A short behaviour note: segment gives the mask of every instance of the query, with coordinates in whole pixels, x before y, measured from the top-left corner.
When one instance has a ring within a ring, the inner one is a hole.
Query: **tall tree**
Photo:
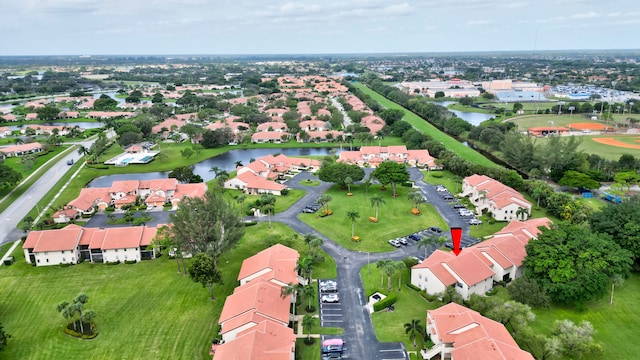
[[[383,161],[371,174],[372,177],[378,180],[383,184],[391,184],[394,197],[397,196],[396,189],[396,184],[401,184],[407,182],[410,178],[409,173],[405,165],[396,162],[390,161]]]
[[[203,198],[199,197],[187,197],[182,200],[177,211],[169,217],[173,225],[170,230],[174,242],[182,247],[191,249],[195,252],[204,252],[213,257],[215,266],[220,255],[233,246],[244,234],[245,229],[242,217],[237,208],[228,203],[226,199],[220,194],[209,189]]]
[[[375,194],[370,197],[371,206],[376,208],[375,209],[375,216],[376,220],[378,220],[379,208],[379,206],[385,204],[386,202],[379,194]]]
[[[417,242],[418,246],[419,249],[423,247],[424,247],[425,253],[425,260],[427,257],[428,251],[431,246],[433,245],[436,249],[440,246],[446,242],[447,238],[444,236],[440,236],[433,234],[428,236],[423,237]]]
[[[302,326],[304,330],[307,335],[307,337],[306,341],[309,342],[311,341],[311,337],[310,333],[311,329],[315,326],[316,322],[316,318],[312,317],[314,316],[310,314],[305,314],[302,321]]]
[[[413,344],[414,349],[417,345],[416,341],[419,334],[420,335],[424,335],[424,329],[420,323],[420,319],[412,319],[410,323],[404,323],[405,333],[409,335],[410,339],[413,343]]]
[[[399,286],[398,287],[398,291],[401,291],[402,276],[403,271],[407,268],[406,264],[402,261],[395,261],[394,264],[394,266],[399,273],[398,281]]]
[[[345,181],[349,177],[353,182],[357,182],[363,179],[365,174],[363,169],[356,165],[353,165],[340,162],[322,166],[320,170],[317,173],[319,179],[326,182],[332,182],[337,184],[344,188],[348,187]]]
[[[0,163],[0,189],[12,186],[16,184],[20,181],[22,177],[21,173],[6,165]]]
[[[210,294],[210,300],[215,300],[213,289],[213,285],[216,283],[222,283],[222,278],[220,273],[217,269],[213,257],[203,252],[200,252],[194,256],[188,269],[188,272],[192,280],[201,284],[209,290]]]
[[[633,197],[628,200],[624,201],[620,204],[610,204],[600,210],[600,211],[593,213],[589,221],[592,232],[606,233],[621,247],[632,252],[636,265],[640,263],[640,197]]]
[[[548,293],[552,300],[560,303],[576,305],[580,307],[587,301],[599,298],[606,294],[609,280],[615,273],[627,277],[632,264],[632,253],[616,244],[610,236],[606,234],[595,233],[583,226],[564,223],[551,225],[551,228],[542,228],[538,240],[529,242],[526,246],[527,256],[524,261],[525,273],[539,282]]]
[[[387,259],[381,259],[376,262],[376,268],[380,269],[381,271],[381,283],[380,287],[384,286],[383,285],[384,277],[384,273],[385,275],[384,269],[390,265],[393,260]]]
[[[314,300],[315,292],[315,287],[311,285],[307,285],[302,288],[302,294],[304,299],[307,300],[307,311],[314,311],[312,305],[312,301]]]
[[[302,288],[302,285],[298,283],[292,283],[292,282],[287,285],[281,287],[281,291],[280,295],[284,300],[287,296],[291,296],[292,308],[292,314],[295,322],[296,316],[296,310],[297,296],[299,292]]]
[[[347,212],[347,217],[351,220],[352,230],[352,237],[356,236],[355,235],[355,220],[360,216],[358,212],[353,210],[351,210]]]
[[[329,209],[328,204],[331,200],[332,202],[332,196],[328,194],[324,194],[320,196],[317,201],[322,207],[326,206],[326,210],[328,213]]]

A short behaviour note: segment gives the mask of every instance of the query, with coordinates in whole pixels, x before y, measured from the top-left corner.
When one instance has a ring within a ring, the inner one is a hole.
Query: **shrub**
[[[281,195],[284,196],[288,195],[289,191],[289,189],[282,189],[281,191]]]
[[[245,221],[244,224],[245,227],[252,226],[253,226],[257,224],[257,221]]]
[[[404,187],[409,187],[409,188],[413,187],[413,183],[411,182],[405,182],[400,185]]]
[[[72,264],[66,263],[63,263],[59,264],[59,267],[68,267]]]
[[[379,311],[384,309],[396,303],[397,299],[397,295],[395,294],[390,294],[390,295],[374,304],[374,311]]]
[[[331,210],[322,210],[319,216],[322,217],[324,217],[329,216],[333,214],[333,211]]]
[[[423,291],[420,288],[410,283],[407,283],[406,286],[416,291]]]
[[[427,293],[425,292],[427,291],[421,291],[420,294],[420,296],[424,298],[426,300],[430,302],[432,302],[438,300],[438,296],[436,295],[431,295]]]
[[[442,172],[432,171],[431,173],[430,171],[430,176],[434,177],[435,178],[442,178],[444,176]]]
[[[138,262],[135,260],[125,260],[124,263],[127,264],[135,264]]]
[[[248,209],[245,214],[248,216],[254,216],[254,211],[250,209]]]
[[[119,259],[118,261],[112,262],[105,262],[105,264],[110,265],[116,265],[120,264],[120,263]]]

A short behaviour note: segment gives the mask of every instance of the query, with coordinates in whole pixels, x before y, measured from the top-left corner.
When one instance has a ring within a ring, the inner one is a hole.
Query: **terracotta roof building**
[[[450,303],[437,309],[427,311],[426,326],[427,333],[434,345],[430,349],[421,351],[422,359],[429,359],[436,358],[443,359],[511,360],[534,360],[533,356],[520,348],[504,326],[500,323],[485,317],[477,312],[455,303]]]
[[[530,216],[532,204],[524,198],[524,196],[514,189],[499,182],[487,176],[475,174],[465,178],[462,183],[462,195],[467,196],[476,207],[476,211],[479,215],[484,211],[490,212],[493,218],[499,221],[510,221],[516,219],[521,219],[525,220]],[[521,207],[525,211],[519,210]]]

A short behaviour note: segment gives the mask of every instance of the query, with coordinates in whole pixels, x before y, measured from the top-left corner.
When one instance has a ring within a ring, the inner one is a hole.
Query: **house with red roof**
[[[81,212],[74,208],[70,206],[66,206],[61,209],[57,211],[53,214],[53,221],[59,224],[64,223],[68,223],[73,220],[75,220],[81,217]]]
[[[23,245],[23,249],[26,262],[38,266],[42,266],[79,263],[82,259],[94,262],[140,261],[146,258],[150,259],[155,257],[154,251],[146,249],[151,243],[157,232],[157,228],[143,226],[110,228],[106,229],[98,228],[85,228],[75,225],[70,225],[62,229],[35,231],[30,232]]]
[[[521,349],[509,333],[505,326],[498,322],[483,316],[477,312],[455,303],[450,303],[437,309],[427,311],[426,326],[426,332],[434,345],[429,349],[420,351],[423,359],[480,359],[503,360],[534,360],[533,355]]]
[[[479,215],[484,211],[489,211],[494,219],[500,221],[510,221],[518,218],[525,220],[530,216],[531,212],[532,204],[528,201],[517,191],[487,176],[474,174],[462,180],[462,196],[468,196],[473,205],[476,207],[476,211]],[[525,213],[519,212],[520,208],[525,209]]]
[[[419,150],[409,150],[402,144],[397,146],[363,146],[357,151],[341,151],[337,161],[360,166],[376,167],[384,161],[393,161],[406,164],[409,166],[426,167],[430,169],[439,169],[440,167],[435,162],[435,158],[431,157],[427,149]]]
[[[241,286],[251,281],[258,279],[266,280],[280,286],[285,286],[291,283],[296,284],[300,283],[305,284],[306,282],[304,278],[298,275],[295,269],[300,255],[297,251],[281,244],[276,244],[243,261],[238,277],[238,280]]]
[[[523,275],[523,262],[526,255],[525,247],[528,241],[536,238],[540,231],[538,226],[548,226],[550,220],[546,218],[528,220],[523,222],[515,220],[488,240],[483,241],[471,247],[464,249],[457,257],[454,253],[437,250],[421,263],[411,268],[411,283],[432,295],[442,293],[450,286],[455,286],[456,291],[465,299],[469,299],[471,294],[482,295],[493,288],[493,284],[500,281],[511,281]]]
[[[2,114],[4,115],[0,115],[0,117],[4,119],[5,122],[15,122],[17,121],[17,117],[13,114]]]
[[[279,243],[244,260],[238,278],[240,285],[234,289],[234,293],[226,299],[218,321],[222,338],[222,343],[212,345],[211,353],[215,360],[238,359],[293,360],[295,355],[295,335],[288,325],[293,319],[290,313],[290,306],[295,300],[292,295],[281,296],[282,287],[290,283],[298,283],[299,278],[296,271],[296,264],[300,253]]]
[[[279,131],[261,131],[255,133],[251,135],[251,139],[253,143],[266,143],[268,142],[279,143],[283,141],[287,141],[291,135],[287,132]]]
[[[4,147],[0,147],[0,156],[2,159],[10,157],[21,156],[25,154],[44,152],[44,148],[42,144],[37,142],[33,142],[31,143],[21,144],[8,146]]]
[[[241,190],[246,193],[253,195],[264,194],[281,195],[282,190],[286,189],[287,186],[268,179],[257,174],[251,171],[247,171],[239,174],[235,177],[224,182],[224,188]]]
[[[7,137],[12,135],[12,132],[9,127],[5,126],[0,126],[0,138],[2,138]]]

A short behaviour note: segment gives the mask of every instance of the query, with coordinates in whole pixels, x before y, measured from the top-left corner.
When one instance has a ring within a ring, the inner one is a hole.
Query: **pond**
[[[475,126],[477,126],[484,121],[494,118],[497,115],[493,114],[480,113],[472,112],[468,112],[450,109],[447,108],[447,110],[453,113],[460,118],[466,121]],[[446,101],[442,102],[436,102],[437,105],[440,105],[446,108],[448,105],[456,103],[452,101]]]
[[[257,159],[272,154],[281,153],[291,157],[300,156],[321,156],[328,155],[332,149],[328,148],[263,148],[261,149],[243,149],[231,150],[225,153],[202,161],[192,166],[194,173],[201,176],[205,182],[214,178],[214,173],[209,170],[215,165],[222,170],[229,172],[235,171],[237,161],[240,161],[243,165],[247,165],[251,159]],[[137,173],[110,175],[97,178],[90,182],[86,187],[110,187],[113,181],[126,180],[146,180],[162,178],[167,178],[169,172],[150,172],[148,173]],[[341,151],[339,149],[335,149],[337,154]]]
[[[27,124],[34,126],[40,125],[53,126],[60,126],[73,127],[78,126],[79,128],[86,129],[101,128],[106,125],[102,122],[65,122],[58,121],[54,122],[49,122],[38,124]],[[25,125],[10,125],[12,126],[6,126],[12,131],[22,129]]]

